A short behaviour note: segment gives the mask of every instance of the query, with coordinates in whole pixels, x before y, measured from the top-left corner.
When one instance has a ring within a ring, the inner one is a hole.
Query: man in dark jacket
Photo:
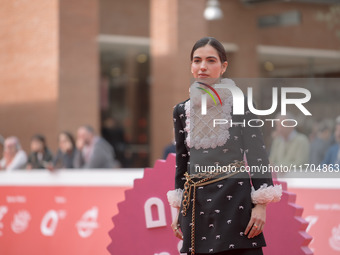
[[[77,132],[77,138],[76,145],[78,149],[74,159],[74,168],[113,168],[119,166],[118,162],[114,159],[114,151],[111,145],[102,138],[95,135],[94,129],[90,126],[81,126]]]

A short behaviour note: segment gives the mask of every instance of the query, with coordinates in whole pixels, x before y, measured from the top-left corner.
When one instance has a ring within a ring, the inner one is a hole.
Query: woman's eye
[[[209,61],[210,63],[214,63],[216,61],[214,59],[210,59]]]
[[[195,62],[193,63],[199,63],[201,61],[197,59],[193,61]]]

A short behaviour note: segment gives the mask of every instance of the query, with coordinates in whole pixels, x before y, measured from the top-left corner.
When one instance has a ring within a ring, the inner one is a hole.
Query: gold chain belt
[[[187,172],[183,175],[186,177],[186,181],[184,185],[184,188],[182,204],[182,216],[186,216],[188,208],[189,208],[192,188],[193,188],[192,210],[192,214],[191,237],[191,254],[194,255],[195,253],[195,211],[196,191],[196,187],[208,185],[230,177],[240,172],[239,169],[242,166],[244,166],[244,161],[237,161],[228,165],[229,169],[233,167],[239,170],[228,174],[218,178],[211,180],[213,178],[221,174],[219,172],[211,174],[212,173],[202,173],[191,175],[190,176]],[[202,177],[207,177],[195,182],[191,179],[196,178],[204,178]]]

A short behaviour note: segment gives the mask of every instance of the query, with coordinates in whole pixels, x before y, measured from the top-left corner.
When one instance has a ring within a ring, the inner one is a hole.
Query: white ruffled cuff
[[[174,189],[176,190],[171,190],[167,192],[167,196],[169,204],[173,207],[178,208],[180,207],[183,193],[183,190],[181,189]]]
[[[282,194],[282,185],[272,185],[268,186],[265,182],[258,190],[255,190],[253,186],[252,188],[251,195],[252,202],[255,204],[267,204],[271,202],[276,202],[280,201]]]

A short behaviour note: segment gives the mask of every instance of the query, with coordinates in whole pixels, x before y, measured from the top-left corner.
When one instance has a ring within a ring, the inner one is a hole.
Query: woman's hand
[[[264,204],[256,204],[254,208],[252,209],[251,218],[246,229],[244,233],[246,236],[248,233],[248,238],[252,238],[260,234],[262,231],[263,230],[266,218],[266,205]]]
[[[53,172],[55,170],[54,166],[52,162],[44,162],[44,167],[50,171],[51,172]]]
[[[180,239],[183,240],[183,236],[179,228],[178,227],[178,220],[179,214],[180,212],[178,207],[177,209],[177,214],[171,225],[172,230],[173,228],[174,234],[175,236]]]

